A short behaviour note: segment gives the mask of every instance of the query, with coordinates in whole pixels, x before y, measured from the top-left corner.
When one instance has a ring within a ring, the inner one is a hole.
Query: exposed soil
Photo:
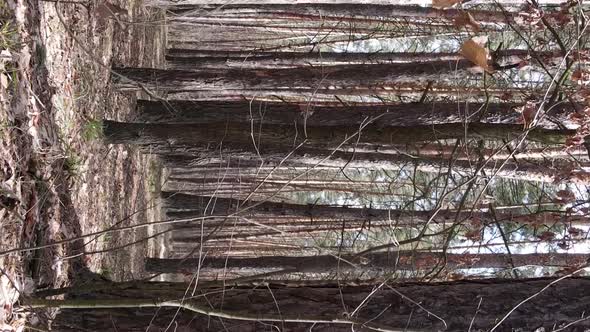
[[[156,199],[160,184],[160,166],[154,158],[142,154],[134,147],[104,145],[100,136],[102,119],[133,120],[137,95],[123,94],[113,90],[110,83],[111,66],[158,67],[162,65],[165,46],[165,25],[163,12],[147,8],[139,1],[109,1],[113,6],[105,6],[101,0],[86,1],[81,4],[31,0],[7,0],[15,25],[14,37],[20,43],[10,50],[10,57],[3,62],[0,120],[0,185],[0,261],[1,275],[0,304],[5,305],[0,317],[0,327],[9,322],[13,329],[23,325],[24,317],[11,308],[20,292],[29,292],[37,288],[67,286],[88,275],[81,272],[89,270],[114,280],[126,280],[143,276],[143,258],[147,255],[158,256],[158,247],[142,240],[151,234],[147,227],[83,238],[42,249],[6,253],[10,249],[40,246],[115,227],[146,223],[160,218]],[[14,68],[14,75],[6,68]]]

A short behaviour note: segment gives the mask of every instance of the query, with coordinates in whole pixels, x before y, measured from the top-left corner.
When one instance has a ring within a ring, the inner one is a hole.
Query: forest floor
[[[140,241],[150,235],[151,230],[145,227],[82,238],[78,241],[67,241],[78,236],[116,227],[142,224],[160,218],[156,199],[161,182],[161,168],[156,159],[142,154],[134,147],[104,145],[101,139],[101,119],[133,120],[137,95],[115,92],[110,83],[111,66],[157,67],[162,66],[165,46],[165,25],[163,13],[144,7],[140,1],[117,0],[106,5],[101,1],[84,1],[80,4],[32,0],[0,0],[0,13],[3,19],[0,42],[0,171],[0,330],[12,331],[24,325],[24,315],[12,308],[19,296],[43,287],[64,287],[74,283],[81,272],[89,270],[114,280],[127,280],[143,276],[143,258],[147,255],[158,255],[159,246]],[[59,241],[66,242],[42,249],[10,251],[15,248],[26,248],[44,246]]]

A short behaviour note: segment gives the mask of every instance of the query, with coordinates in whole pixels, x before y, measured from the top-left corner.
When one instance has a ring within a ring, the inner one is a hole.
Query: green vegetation
[[[90,141],[97,140],[102,138],[102,121],[93,119],[89,120],[84,124],[81,135],[84,140],[86,141]]]
[[[71,176],[76,176],[80,175],[80,171],[83,160],[80,156],[71,149],[67,149],[65,158],[63,160],[63,169]]]

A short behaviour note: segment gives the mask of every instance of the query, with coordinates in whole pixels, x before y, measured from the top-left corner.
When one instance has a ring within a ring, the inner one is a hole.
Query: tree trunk
[[[445,10],[421,6],[408,6],[377,4],[328,3],[324,2],[300,4],[294,3],[287,4],[274,3],[244,4],[232,3],[221,6],[215,5],[196,6],[180,4],[167,8],[179,16],[188,15],[230,15],[236,17],[247,15],[256,18],[271,18],[275,19],[284,18],[312,20],[345,20],[349,18],[360,17],[365,18],[369,17],[386,19],[387,18],[397,18],[444,19],[451,22],[462,15],[459,9],[449,9]],[[512,19],[512,14],[499,11],[469,10],[475,21],[497,23],[502,23]]]
[[[391,209],[359,208],[340,206],[290,204],[264,201],[260,202],[251,201],[245,202],[230,198],[195,196],[176,192],[164,192],[162,205],[170,219],[182,219],[195,218],[194,222],[177,223],[172,226],[174,230],[172,240],[178,242],[197,243],[201,241],[201,232],[207,233],[216,228],[215,234],[207,238],[212,240],[233,239],[248,239],[297,236],[303,236],[307,233],[325,231],[359,231],[387,227],[402,229],[422,227],[425,223],[447,225],[457,222],[474,221],[482,226],[495,227],[497,223],[511,223],[535,227],[544,225],[550,228],[563,222],[564,214],[553,212],[528,213],[524,208],[510,210],[500,208],[493,214],[480,208],[476,212],[447,210],[433,211],[411,211]],[[569,224],[588,225],[588,218],[584,216],[570,216],[565,223]],[[201,222],[201,216],[207,218]]]
[[[184,123],[160,124],[122,123],[104,121],[104,132],[107,142],[113,144],[136,144],[146,147],[148,152],[158,154],[172,153],[207,156],[207,151],[197,151],[201,149],[208,150],[209,158],[213,157],[210,152],[218,154],[220,146],[234,158],[241,158],[262,161],[280,161],[290,154],[286,161],[300,165],[320,165],[338,167],[378,167],[393,169],[408,165],[416,165],[423,172],[446,172],[450,164],[448,158],[417,157],[398,153],[391,154],[379,152],[385,147],[403,144],[448,139],[461,139],[468,137],[483,139],[499,139],[510,140],[522,137],[523,131],[521,125],[472,123],[466,129],[462,123],[449,123],[433,125],[401,126],[388,126],[384,123],[370,124],[363,128],[359,139],[357,136],[360,125],[302,126],[276,124],[261,126],[245,122],[218,122],[188,124]],[[498,172],[497,168],[501,163],[491,160],[482,165],[487,173],[503,177],[548,182],[566,178],[582,183],[586,180],[582,177],[578,178],[574,172],[563,172],[563,168],[556,168],[559,163],[550,167],[528,163],[519,164],[512,162],[505,163],[503,168]],[[527,139],[548,144],[563,144],[570,136],[574,135],[575,130],[551,130],[539,128],[529,131]],[[474,163],[468,160],[454,160],[453,171],[471,174],[476,168]],[[364,147],[351,144],[370,144]]]
[[[169,49],[166,56],[168,68],[179,70],[193,70],[201,68],[237,68],[241,69],[254,68],[285,68],[308,67],[360,64],[385,64],[415,62],[424,63],[435,61],[456,61],[464,59],[462,55],[455,53],[346,53],[324,52],[317,53],[301,52],[268,52],[220,51]],[[523,57],[527,54],[522,52]]]
[[[250,123],[217,122],[188,124],[167,124],[125,123],[104,120],[103,131],[108,144],[133,144],[144,145],[159,144],[163,146],[185,145],[214,146],[223,143],[224,147],[263,153],[275,152],[288,152],[298,144],[305,142],[305,147],[322,148],[333,148],[339,146],[348,146],[343,142],[356,143],[387,144],[398,144],[449,139],[461,139],[465,137],[474,137],[482,139],[502,139],[511,140],[523,136],[523,125],[472,123],[465,128],[464,123],[448,123],[432,125],[400,126],[393,124],[387,127],[376,125],[368,120],[362,130],[360,138],[356,139],[361,125],[352,124],[337,126],[300,126],[275,124],[261,128],[252,128]],[[575,134],[576,130],[550,130],[538,128],[528,131],[527,139],[548,144],[564,144],[567,138]],[[256,146],[252,145],[254,136]]]
[[[346,105],[339,103],[295,103],[281,102],[237,101],[218,102],[214,101],[186,101],[178,100],[158,101],[138,100],[137,107],[139,114],[137,121],[152,123],[203,123],[220,121],[243,122],[262,124],[289,124],[305,122],[307,126],[337,126],[362,123],[364,119],[369,119],[379,116],[372,124],[379,127],[396,126],[430,125],[440,123],[465,121],[469,123],[476,122],[514,124],[521,122],[521,114],[514,110],[523,104],[505,103],[432,103],[364,104]],[[537,127],[555,128],[555,121],[565,121],[576,109],[570,105],[552,107]],[[553,122],[546,120],[551,117]]]
[[[424,0],[232,0],[231,4],[259,5],[286,4],[290,5],[295,4],[334,4],[332,5],[348,4],[359,5],[357,4],[376,5],[419,5],[424,6]],[[214,5],[222,6],[227,5],[226,0],[146,0],[145,5],[163,7],[167,9],[176,6],[191,6]],[[520,5],[528,3],[527,0],[498,0],[497,3],[504,4]],[[545,4],[558,4],[562,2],[555,0],[541,0],[537,2],[542,5]]]
[[[314,221],[329,220],[339,221],[348,220],[357,220],[374,221],[394,219],[402,215],[408,215],[412,218],[416,218],[422,220],[427,219],[433,214],[429,211],[407,211],[387,209],[363,208],[351,208],[343,206],[310,205],[270,202],[266,201],[262,202],[249,201],[245,202],[234,199],[226,198],[198,196],[175,192],[162,192],[163,203],[163,208],[181,211],[197,211],[202,216],[224,216],[232,214],[247,216],[273,217],[288,216],[307,219],[312,225]],[[440,218],[450,218],[456,213],[447,213],[443,211],[437,214]]]
[[[425,65],[418,63],[405,63],[370,65],[366,64],[356,65],[346,65],[326,67],[311,67],[280,69],[216,69],[199,69],[192,71],[156,69],[144,68],[115,68],[114,71],[120,75],[112,75],[117,88],[130,91],[139,90],[139,83],[145,88],[156,91],[176,92],[181,91],[220,90],[235,90],[239,91],[244,89],[271,90],[279,92],[285,90],[293,91],[311,89],[318,92],[339,89],[342,94],[351,93],[358,94],[358,89],[386,89],[395,86],[397,82],[439,80],[442,73],[454,73],[458,70],[469,68],[475,66],[467,60],[458,61],[433,61]]]
[[[303,67],[317,67],[360,64],[386,64],[414,62],[426,65],[434,61],[456,61],[463,60],[464,56],[458,53],[374,53],[298,52],[273,52],[223,51],[192,49],[168,49],[166,54],[167,68],[176,70],[219,69],[233,68],[238,69],[279,69]],[[497,62],[506,57],[516,57],[520,62],[529,56],[528,50],[502,50],[495,54]],[[536,55],[551,63],[558,63],[561,56],[558,52],[538,52]],[[509,59],[512,64],[515,59]]]
[[[585,263],[588,258],[588,254],[515,254],[511,255],[503,254],[459,254],[436,252],[420,252],[402,251],[400,252],[384,252],[369,254],[359,257],[352,255],[343,255],[339,257],[332,255],[304,256],[267,256],[251,258],[216,257],[208,257],[201,261],[197,258],[181,259],[146,258],[146,270],[153,273],[191,273],[213,269],[231,272],[238,272],[242,269],[265,270],[275,270],[286,269],[292,272],[309,273],[333,273],[350,271],[365,272],[376,271],[389,273],[401,270],[425,269],[429,270],[438,265],[444,265],[448,270],[482,268],[492,268],[497,269],[517,267],[532,265],[558,267],[562,268],[581,265]]]
[[[262,27],[225,27],[221,31],[212,20],[211,24],[199,25],[180,22],[169,26],[168,39],[168,48],[220,51],[250,51],[257,52],[286,51],[311,52],[318,50],[323,51],[331,51],[334,45],[371,40],[390,37],[383,32],[363,33],[346,31],[341,27],[335,31],[331,31],[330,27],[300,29],[294,28],[271,29]],[[421,32],[417,30],[411,37],[416,38],[431,36],[435,32]],[[215,38],[209,38],[204,36],[215,36]],[[187,31],[187,25],[192,28]],[[399,34],[399,38],[405,37]]]
[[[570,179],[575,182],[584,183],[582,178],[576,180],[576,172],[563,171],[579,168],[578,164],[568,159],[573,155],[580,160],[587,160],[587,151],[567,151],[560,147],[529,152],[529,150],[519,151],[514,154],[519,163],[509,158],[511,150],[499,151],[495,149],[474,150],[468,153],[461,148],[459,152],[451,146],[439,144],[428,144],[428,149],[423,149],[421,145],[399,145],[390,149],[375,146],[372,153],[368,146],[343,149],[336,151],[302,148],[295,151],[289,158],[285,160],[286,153],[273,155],[266,155],[262,158],[254,153],[222,151],[222,154],[233,153],[231,158],[218,158],[205,151],[195,151],[191,154],[180,151],[155,151],[152,147],[148,152],[161,155],[167,167],[174,170],[169,183],[180,182],[184,179],[198,180],[208,176],[224,176],[227,181],[250,178],[254,181],[271,173],[274,179],[293,179],[296,175],[304,174],[303,180],[319,172],[327,172],[330,178],[342,173],[342,167],[353,172],[368,168],[376,168],[391,171],[409,167],[421,172],[430,173],[439,173],[447,171],[451,160],[453,160],[453,171],[472,175],[476,169],[477,164],[473,162],[475,150],[486,160],[481,169],[488,175],[496,173],[497,176],[541,182],[552,182],[557,180]],[[281,176],[281,169],[275,169],[280,164],[290,176]],[[190,177],[177,172],[198,172]],[[499,167],[503,162],[505,166],[499,171]],[[250,187],[255,184],[259,182],[250,182]],[[219,167],[224,167],[221,173]]]
[[[590,320],[584,318],[590,303],[590,278],[568,278],[560,281],[553,279],[458,281],[429,284],[385,284],[378,288],[362,286],[352,287],[348,286],[288,287],[274,286],[250,288],[225,288],[223,292],[208,292],[206,298],[198,297],[183,303],[191,304],[179,312],[177,329],[201,329],[235,331],[260,331],[268,329],[268,323],[273,324],[282,331],[306,331],[313,325],[313,331],[351,331],[351,320],[358,324],[355,329],[373,330],[380,327],[382,331],[420,330],[425,331],[512,331],[516,330],[533,331],[542,327],[546,330],[553,330],[569,324],[566,331],[584,331],[590,327]],[[161,301],[160,291],[145,289],[138,295],[112,285],[109,290],[84,296],[93,300],[52,300],[34,299],[23,302],[24,306],[73,308],[77,310],[62,310],[53,324],[60,331],[73,331],[72,324],[80,330],[86,328],[103,331],[115,331],[120,320],[122,326],[136,325],[146,330],[155,310],[148,307],[167,306],[180,306],[179,301]],[[173,299],[181,299],[185,289],[193,289],[187,284],[179,284],[176,291],[166,294]],[[85,326],[86,322],[78,317],[87,317],[85,313],[102,314],[106,319],[93,321],[91,326]],[[137,308],[143,305],[144,309],[135,309],[122,316],[126,309],[119,307],[134,300]],[[348,322],[346,316],[342,314],[343,305],[347,313],[354,313]],[[170,315],[154,316],[163,318],[170,323]],[[142,283],[138,283],[136,289],[142,289]],[[110,296],[109,300],[101,301],[106,295]],[[148,331],[162,331],[159,329],[148,329]],[[93,310],[79,310],[85,307]]]

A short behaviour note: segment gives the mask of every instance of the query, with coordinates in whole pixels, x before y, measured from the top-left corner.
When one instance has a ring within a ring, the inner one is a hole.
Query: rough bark
[[[170,26],[168,44],[169,48],[227,51],[263,51],[267,52],[274,51],[287,51],[310,52],[319,49],[325,51],[331,50],[331,46],[351,42],[358,42],[388,37],[383,34],[364,33],[348,34],[343,31],[331,32],[329,28],[319,29],[314,30],[312,35],[303,31],[292,33],[285,29],[279,32],[272,32],[264,33],[268,28],[253,28],[225,27],[220,31],[218,27],[193,25],[192,34],[183,33],[184,26],[177,25]],[[218,34],[220,39],[205,39],[201,36],[210,36]],[[415,37],[418,38],[425,35],[430,36],[434,33],[417,33]],[[249,36],[267,35],[263,39]]]
[[[103,124],[103,131],[108,144],[136,144],[141,145],[160,144],[164,146],[184,145],[215,146],[222,143],[224,147],[229,147],[247,151],[256,151],[262,153],[269,151],[287,152],[300,143],[305,141],[305,147],[322,148],[331,148],[346,145],[342,142],[382,144],[398,144],[449,139],[461,139],[465,137],[474,137],[482,139],[502,139],[511,140],[523,136],[523,125],[472,123],[466,129],[464,123],[448,123],[432,125],[404,126],[391,125],[386,127],[373,124],[369,120],[367,125],[363,126],[360,138],[356,137],[362,125],[322,126],[282,125],[276,124],[253,129],[249,123],[219,122],[187,124],[164,124],[124,123],[105,120]],[[550,144],[564,144],[567,138],[575,134],[575,130],[551,130],[536,128],[527,132],[527,139]],[[253,135],[257,145],[253,145]]]
[[[339,257],[334,255],[302,256],[267,256],[251,258],[216,257],[207,257],[203,260],[191,258],[187,259],[174,259],[146,258],[145,267],[147,271],[155,273],[189,273],[211,269],[226,270],[230,272],[237,272],[241,269],[269,270],[285,269],[294,272],[319,273],[345,271],[367,272],[373,270],[385,272],[393,272],[397,270],[431,269],[435,266],[443,265],[448,269],[491,268],[500,269],[532,265],[558,267],[567,267],[583,265],[590,256],[586,254],[566,254],[562,253],[542,254],[459,254],[436,252],[420,252],[402,251],[400,252],[385,252],[369,254],[359,257],[352,255],[343,255]]]
[[[352,36],[350,31],[346,32],[342,27],[333,32],[330,27],[316,28],[311,27],[303,28],[275,28],[260,26],[249,26],[245,27],[235,26],[225,27],[220,30],[218,24],[223,26],[223,22],[210,21],[205,24],[198,24],[176,20],[173,25],[169,26],[168,37],[168,46],[172,48],[229,51],[283,51],[287,50],[300,51],[312,51],[316,49],[327,49],[329,45],[348,42],[367,40],[380,37],[385,38],[384,33],[355,32]]]
[[[179,15],[190,15],[195,12],[201,15],[207,14],[212,15],[250,15],[254,17],[268,17],[277,18],[284,17],[296,19],[312,19],[325,20],[336,19],[341,20],[348,17],[402,18],[441,19],[453,20],[461,15],[461,11],[456,9],[443,10],[430,7],[416,6],[408,6],[377,4],[346,4],[314,3],[302,4],[292,3],[288,5],[263,3],[255,4],[240,4],[232,3],[221,6],[211,5],[207,6],[177,5],[168,9]],[[500,11],[470,10],[470,14],[478,21],[495,23],[508,21],[512,18],[510,14],[505,14]]]
[[[250,222],[238,218],[229,222],[224,221],[227,216],[243,216],[258,223],[274,227],[289,226],[306,226],[310,228],[324,226],[332,226],[338,229],[349,226],[369,228],[387,225],[397,227],[410,227],[423,224],[428,221],[440,224],[476,220],[483,225],[493,225],[497,222],[502,223],[514,223],[524,225],[544,225],[551,227],[563,220],[564,213],[550,212],[527,213],[525,209],[504,209],[500,206],[492,216],[486,208],[479,209],[475,212],[447,210],[440,210],[435,215],[433,211],[411,211],[391,209],[361,208],[340,206],[291,204],[282,202],[256,201],[246,202],[229,198],[198,196],[176,192],[162,192],[162,207],[168,211],[168,215],[174,218],[196,218],[208,216],[204,223],[204,227],[210,229],[226,224],[235,229],[226,231],[239,238],[241,232],[234,230],[241,227],[245,229],[249,236],[280,235],[281,233],[268,228],[260,228],[264,233],[256,232],[257,227]],[[179,229],[183,237],[192,238],[192,243],[199,237],[201,221],[176,224],[172,227]],[[566,222],[583,225],[588,223],[588,218],[584,216],[569,216]],[[216,215],[220,218],[210,218]]]
[[[201,68],[215,68],[219,69],[228,68],[248,69],[259,68],[281,68],[314,67],[357,64],[384,64],[412,62],[426,64],[433,61],[457,61],[465,58],[459,53],[361,53],[309,52],[262,52],[234,51],[222,51],[191,49],[168,49],[166,56],[168,69],[185,70],[193,70]],[[494,54],[496,58],[495,61],[500,61],[506,57],[515,57],[520,60],[528,58],[529,54],[528,50],[501,50]],[[561,57],[559,52],[547,51],[549,52],[538,52],[536,55],[547,61],[554,59],[558,62]]]
[[[410,155],[412,160],[409,164],[419,167],[423,172],[440,172],[441,166],[448,167],[449,160],[453,159],[459,161],[471,161],[475,159],[473,151],[457,150],[451,145],[432,143],[412,144],[395,146],[390,149],[376,146],[356,146],[353,153],[352,149],[344,149],[333,154],[329,161],[320,162],[322,156],[326,156],[332,152],[309,149],[303,149],[300,154],[295,151],[294,155],[282,163],[284,170],[296,174],[306,172],[306,177],[311,173],[323,171],[341,172],[342,167],[354,171],[371,166],[393,170],[407,165],[405,158],[398,155]],[[206,150],[192,150],[193,154],[183,153],[179,151],[160,154],[166,167],[179,170],[174,174],[178,179],[187,178],[177,172],[201,172],[192,176],[197,179],[206,172],[221,174],[219,168],[224,167],[223,174],[241,176],[258,175],[267,174],[280,164],[285,155],[266,156],[263,163],[257,155],[245,153],[235,154],[230,158],[221,158],[210,155]],[[551,176],[552,170],[571,169],[577,167],[569,161],[572,156],[581,161],[588,160],[587,151],[580,149],[566,151],[563,147],[556,146],[536,149],[527,149],[516,151],[513,156],[519,161],[523,168],[515,167],[513,160],[506,163],[506,168],[516,171],[531,171],[535,173],[543,172],[546,176]],[[493,167],[493,163],[502,162],[510,158],[512,151],[507,149],[500,151],[496,149],[478,149],[477,154],[481,154],[485,160],[489,160],[490,166],[484,166],[488,171]],[[552,160],[552,167],[543,166],[547,160]],[[461,170],[475,169],[475,163]],[[272,174],[279,174],[280,170],[276,169]],[[517,176],[518,172],[514,172],[512,176]],[[427,165],[429,159],[431,164]],[[370,153],[376,151],[380,153]]]
[[[422,54],[398,53],[339,53],[323,52],[319,53],[299,52],[220,52],[192,50],[174,50],[169,50],[166,56],[168,68],[178,70],[193,70],[201,68],[236,68],[240,69],[253,68],[282,68],[315,67],[358,64],[384,64],[414,62],[422,63],[426,65],[432,61],[456,61],[464,59],[461,55],[456,53]]]
[[[428,99],[442,102],[448,99],[449,95],[461,97],[457,100],[463,102],[472,100],[472,98],[461,98],[468,95],[476,100],[485,100],[486,95],[499,98],[509,96],[512,103],[523,103],[521,97],[521,91],[516,88],[506,87],[497,88],[493,87],[484,88],[475,86],[470,87],[468,93],[465,87],[458,87],[449,83],[438,81],[432,84],[433,80],[423,81],[418,78],[412,82],[398,82],[383,89],[365,88],[352,89],[348,88],[328,89],[319,90],[311,88],[292,90],[260,89],[219,90],[209,90],[168,92],[167,99],[173,100],[202,101],[241,101],[245,100],[302,103],[322,103],[340,103],[350,104],[365,103],[380,104],[384,101],[401,101],[405,103],[418,103],[424,95],[429,85],[426,95]],[[530,89],[530,93],[542,94],[544,90],[538,88]],[[567,87],[563,87],[564,91],[574,91]]]
[[[209,316],[181,310],[178,319],[181,328],[192,330],[205,326],[209,329],[235,331],[260,331],[268,328],[264,321],[276,320],[274,324],[283,331],[297,331],[308,330],[312,323],[294,322],[287,320],[296,317],[303,319],[327,319],[342,316],[343,303],[348,313],[359,307],[353,317],[362,323],[371,320],[372,325],[393,330],[456,331],[490,331],[497,323],[501,324],[493,331],[533,331],[541,327],[550,330],[572,324],[565,330],[577,332],[590,328],[590,320],[584,318],[590,303],[590,278],[568,278],[558,282],[554,279],[455,281],[447,283],[382,285],[376,292],[374,287],[321,286],[315,287],[285,287],[275,286],[251,288],[225,288],[223,292],[211,292],[205,297],[192,300],[197,307],[209,309]],[[154,309],[130,309],[63,310],[54,323],[62,331],[73,331],[71,325],[77,326],[78,330],[85,328],[104,331],[115,329],[119,322],[139,326],[145,329],[153,318]],[[115,298],[136,298],[128,290],[117,289],[115,284],[109,291],[87,295],[86,298],[101,298],[106,293]],[[350,324],[327,324],[315,324],[314,331],[350,331]],[[247,322],[226,318],[223,325],[214,317],[221,311],[226,314],[247,317],[258,316],[256,320]],[[153,296],[153,290],[142,290],[138,298],[150,304],[160,295]],[[49,302],[31,300],[28,304],[34,305],[57,306],[65,303],[61,301]],[[86,321],[78,317],[102,315],[105,319],[94,319],[91,326],[85,326]],[[168,295],[181,297],[188,284],[179,284],[176,293],[169,292]],[[555,280],[551,287],[543,289]],[[518,309],[510,312],[519,303]],[[159,328],[147,331],[161,331]],[[500,322],[504,315],[508,317]],[[137,289],[142,289],[138,282]],[[166,319],[171,317],[163,314]]]
[[[457,29],[450,24],[429,24],[422,22],[408,22],[404,19],[388,21],[369,19],[355,19],[354,24],[346,24],[340,21],[299,20],[291,18],[257,18],[228,16],[171,17],[168,21],[168,45],[172,48],[185,48],[197,50],[215,50],[219,51],[228,50],[239,51],[256,50],[260,51],[267,50],[295,49],[301,51],[310,46],[318,46],[341,42],[383,38],[432,36],[438,32],[442,33]],[[404,25],[404,30],[399,28],[400,23]],[[220,31],[219,26],[225,27]]]
[[[247,122],[266,124],[288,124],[305,122],[309,126],[336,126],[354,123],[360,124],[365,119],[369,119],[379,116],[373,123],[375,126],[384,127],[392,125],[403,126],[426,125],[449,122],[474,122],[516,124],[521,121],[521,114],[514,110],[523,104],[505,103],[430,103],[364,104],[347,105],[332,103],[304,103],[241,101],[216,102],[212,101],[184,101],[178,100],[158,101],[138,100],[139,122],[175,123],[203,123],[220,121]],[[567,116],[576,111],[571,105],[554,106],[545,115],[545,119],[550,117],[554,120],[567,121]],[[538,127],[555,128],[555,123],[545,120],[538,123]]]
[[[256,125],[246,122],[181,123],[164,124],[154,123],[121,123],[104,121],[104,132],[107,142],[113,144],[135,144],[145,147],[146,152],[157,154],[185,154],[215,162],[213,152],[217,155],[223,150],[223,155],[231,155],[233,159],[273,162],[279,162],[289,155],[286,165],[293,163],[299,165],[320,165],[338,167],[378,167],[393,169],[414,164],[425,172],[448,172],[449,158],[415,157],[397,153],[382,153],[381,150],[409,143],[465,138],[510,140],[523,138],[524,133],[520,125],[474,123],[465,128],[462,123],[449,123],[433,125],[402,126],[368,125],[363,128],[359,139],[357,136],[360,126],[350,125],[334,126]],[[582,183],[585,177],[577,177],[575,172],[565,172],[555,164],[550,167],[528,163],[519,164],[509,161],[499,172],[497,168],[503,163],[491,160],[482,165],[487,173],[514,179],[526,178],[541,182],[552,182],[559,179],[568,179]],[[567,139],[574,134],[576,130],[552,130],[537,128],[528,132],[527,139],[547,144],[564,144]],[[470,174],[478,168],[470,160],[455,160],[452,171]],[[358,144],[368,144],[361,148]]]
[[[199,196],[174,192],[162,192],[163,204],[164,208],[182,211],[199,211],[200,215],[222,216],[233,214],[248,216],[272,217],[277,216],[289,216],[309,219],[311,223],[322,220],[364,220],[368,221],[387,220],[403,215],[408,215],[421,219],[429,219],[431,211],[405,211],[385,209],[365,208],[351,208],[343,206],[309,205],[268,202],[261,202],[251,201],[245,202],[234,199],[226,198]],[[437,215],[441,218],[451,218],[455,213],[445,213],[444,211]]]
[[[286,4],[290,5],[295,4],[358,4],[381,5],[401,4],[404,5],[424,5],[424,0],[232,0],[232,4],[260,5],[271,4]],[[209,5],[227,5],[226,0],[146,0],[146,6],[159,6],[167,8],[178,5],[182,6]],[[498,0],[497,3],[504,4],[524,4],[529,3],[525,0]],[[561,0],[541,0],[537,3],[544,4],[560,4]]]
[[[119,74],[111,77],[120,90],[139,90],[139,83],[150,90],[173,92],[184,91],[215,90],[220,89],[229,90],[255,89],[280,91],[285,90],[313,89],[317,91],[338,89],[355,93],[359,89],[386,89],[393,86],[398,82],[409,82],[419,80],[439,80],[441,74],[452,73],[462,69],[470,68],[474,65],[466,59],[457,61],[436,61],[430,62],[426,65],[415,63],[345,65],[326,67],[312,67],[281,69],[200,69],[192,71],[156,69],[144,68],[117,68],[113,70]]]

